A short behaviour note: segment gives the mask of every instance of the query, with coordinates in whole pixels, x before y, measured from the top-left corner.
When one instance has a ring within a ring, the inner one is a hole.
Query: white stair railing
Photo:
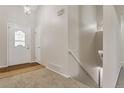
[[[84,69],[83,65],[78,58],[73,52],[70,48],[68,51],[68,52],[74,59],[79,65],[86,74],[91,77],[88,72]]]
[[[89,74],[85,69],[83,66],[83,65],[78,58],[73,52],[70,48],[68,51],[68,52],[75,60],[80,66],[85,73],[90,77],[92,78]],[[99,80],[98,78],[98,83],[99,89],[101,84],[100,85],[101,81],[100,83],[100,70],[97,72],[99,72],[98,75]]]

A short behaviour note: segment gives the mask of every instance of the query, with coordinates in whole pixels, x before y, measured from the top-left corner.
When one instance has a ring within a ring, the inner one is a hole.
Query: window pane
[[[20,46],[26,47],[25,46],[25,32],[21,31],[16,31],[15,34],[15,47]]]

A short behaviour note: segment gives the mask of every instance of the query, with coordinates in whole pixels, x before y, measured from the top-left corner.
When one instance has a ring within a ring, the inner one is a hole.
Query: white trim
[[[8,65],[2,65],[4,66],[0,66],[0,68],[8,67]]]
[[[35,62],[41,64],[41,63],[36,61],[32,61],[29,63],[34,63]]]
[[[8,28],[9,24],[7,22],[7,66],[8,68],[9,60],[9,39],[8,41],[9,36],[8,33],[9,35],[8,30]]]
[[[35,61],[33,61],[38,63],[41,64],[41,62]]]
[[[36,61],[31,61],[31,63],[36,62]],[[37,62],[37,63],[38,63],[39,62]]]
[[[38,60],[35,60],[30,62],[36,62],[42,65],[42,63],[37,61]]]
[[[45,67],[50,70],[63,76],[67,78],[71,78],[71,76],[64,74],[60,72],[56,71],[51,68],[47,66]]]
[[[39,43],[40,41],[40,52],[41,50],[41,35],[40,26],[37,26],[35,29],[34,33],[34,37],[35,41],[34,39],[35,48],[34,46],[35,50],[35,61],[37,62],[40,64],[42,64],[41,59],[41,55],[40,58],[40,60],[38,62],[37,60],[37,54],[36,56],[37,49],[39,49],[36,44],[36,42],[38,38],[36,38],[40,36]],[[40,34],[37,34],[38,33]],[[38,35],[38,36],[37,37],[37,35]]]
[[[115,88],[116,87],[118,79],[121,69],[121,64],[119,68],[118,71],[119,69],[118,73],[115,84]]]

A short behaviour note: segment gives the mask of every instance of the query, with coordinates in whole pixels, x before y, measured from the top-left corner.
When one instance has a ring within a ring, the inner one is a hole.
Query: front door
[[[30,41],[31,37],[31,30],[29,28],[25,28],[25,27],[12,24],[8,24],[7,28],[8,30],[8,66],[20,64],[31,62],[31,39]]]

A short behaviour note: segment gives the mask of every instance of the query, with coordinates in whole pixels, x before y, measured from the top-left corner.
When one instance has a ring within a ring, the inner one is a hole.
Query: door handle
[[[29,45],[28,47],[27,45],[26,49],[30,49]]]

